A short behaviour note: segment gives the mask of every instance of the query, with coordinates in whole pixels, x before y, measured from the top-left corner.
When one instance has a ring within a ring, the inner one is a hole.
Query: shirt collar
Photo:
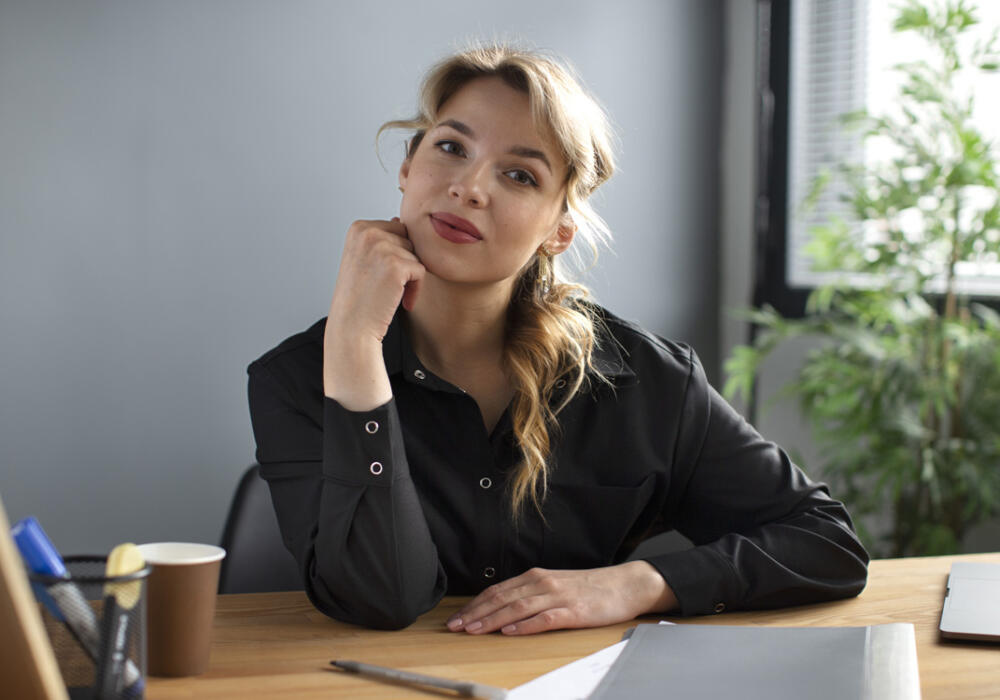
[[[395,314],[383,339],[383,357],[387,372],[391,376],[405,370],[409,373],[422,366],[413,349],[405,327],[404,313],[401,307]],[[622,380],[633,379],[635,375],[623,356],[622,348],[610,331],[601,320],[599,315],[595,330],[595,345],[592,358],[593,369],[610,380]]]
[[[635,378],[635,374],[623,356],[623,350],[617,340],[602,323],[597,323],[595,345],[592,357],[592,365],[595,370],[610,380],[626,380]]]

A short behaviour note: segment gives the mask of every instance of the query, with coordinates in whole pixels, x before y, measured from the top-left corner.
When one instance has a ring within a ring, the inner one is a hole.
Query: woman
[[[780,449],[766,442],[711,389],[692,350],[661,339],[585,300],[583,288],[563,282],[553,263],[580,237],[602,229],[586,198],[614,172],[604,114],[564,68],[542,56],[501,46],[466,51],[441,63],[425,79],[418,118],[382,126],[415,131],[398,175],[403,203],[393,220],[355,222],[348,231],[329,316],[250,365],[250,404],[262,473],[269,482],[284,541],[299,563],[306,591],[318,609],[337,619],[380,628],[405,627],[448,593],[476,596],[446,624],[453,632],[518,634],[615,623],[652,611],[691,614],[802,603],[858,594],[865,584],[867,557],[841,504],[800,472]],[[695,542],[694,549],[625,561],[641,539],[674,527]]]

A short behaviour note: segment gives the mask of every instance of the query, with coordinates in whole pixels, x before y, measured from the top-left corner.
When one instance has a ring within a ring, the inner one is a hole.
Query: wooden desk
[[[330,659],[345,658],[510,688],[616,642],[634,621],[597,629],[559,631],[529,637],[509,638],[496,634],[479,637],[445,631],[443,623],[466,599],[448,598],[406,630],[394,632],[373,631],[331,621],[314,610],[302,593],[222,595],[218,603],[210,668],[202,677],[183,679],[149,678],[147,697],[151,700],[178,698],[429,698],[426,692],[376,682],[328,669]],[[1000,645],[940,642],[937,630],[949,567],[954,560],[1000,561],[999,553],[994,554],[873,561],[868,586],[859,598],[777,611],[734,613],[675,621],[698,624],[814,626],[867,625],[892,622],[912,622],[915,626],[922,692],[924,700],[1000,697]]]

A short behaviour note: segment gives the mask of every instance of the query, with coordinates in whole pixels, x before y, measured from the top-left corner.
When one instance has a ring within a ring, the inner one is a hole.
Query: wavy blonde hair
[[[522,451],[522,461],[508,480],[511,512],[516,522],[529,500],[540,513],[546,493],[554,432],[558,430],[557,415],[588,382],[588,373],[604,381],[592,364],[597,319],[590,305],[582,301],[589,295],[586,287],[569,281],[553,257],[540,249],[526,265],[514,287],[507,316],[504,361],[515,392],[511,411],[514,435]],[[495,44],[474,47],[445,59],[430,70],[421,86],[418,115],[413,119],[388,121],[378,131],[396,128],[413,130],[406,157],[411,157],[445,102],[470,81],[484,77],[498,77],[528,96],[536,129],[551,134],[567,165],[565,210],[578,226],[578,236],[584,240],[596,259],[599,244],[610,240],[608,229],[587,200],[595,189],[615,172],[611,130],[604,111],[562,63],[538,52]]]

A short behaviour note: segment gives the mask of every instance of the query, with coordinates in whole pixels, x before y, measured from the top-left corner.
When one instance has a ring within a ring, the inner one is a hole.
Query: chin
[[[433,264],[429,265],[425,263],[424,264],[428,274],[444,282],[456,284],[478,284],[484,281],[477,278],[466,265],[463,270],[460,265],[439,264]]]

